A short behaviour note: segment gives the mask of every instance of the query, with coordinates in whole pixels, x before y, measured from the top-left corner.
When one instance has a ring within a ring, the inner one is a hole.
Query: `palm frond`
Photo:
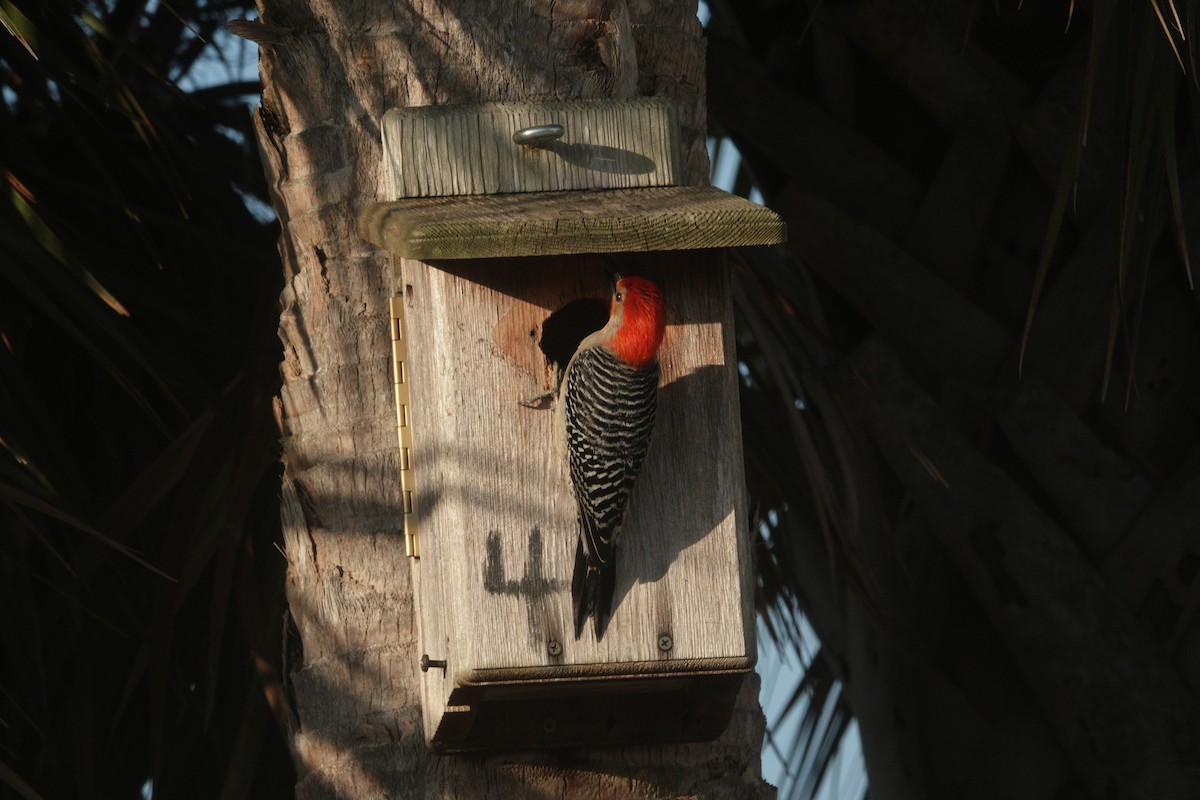
[[[268,402],[277,380],[275,228],[249,211],[244,196],[267,196],[249,130],[246,78],[188,94],[166,76],[184,74],[208,50],[214,31],[246,4],[187,0],[175,3],[8,0],[0,15],[12,35],[0,34],[0,135],[7,192],[0,207],[0,518],[6,599],[17,618],[4,630],[3,647],[27,661],[0,693],[1,740],[8,766],[0,779],[45,796],[133,796],[153,777],[156,793],[217,795],[230,774],[248,797],[254,781],[290,784],[291,767],[268,701],[279,693],[263,666],[273,664],[282,563],[270,545],[278,531],[275,427]],[[252,750],[234,754],[233,741]]]
[[[871,392],[842,358],[859,349],[886,346],[936,401],[939,420],[968,437],[992,469],[1011,475],[1056,513],[1045,475],[1027,475],[996,436],[997,414],[1015,380],[1045,379],[1100,438],[1162,482],[1194,451],[1195,349],[1172,342],[1191,336],[1195,323],[1173,292],[1192,287],[1193,194],[1200,164],[1200,99],[1196,37],[1199,0],[1102,0],[1089,4],[922,2],[800,3],[785,10],[766,1],[711,4],[708,98],[719,131],[734,137],[763,196],[789,223],[788,256],[748,254],[738,262],[738,313],[748,487],[756,509],[763,630],[789,647],[805,638],[793,615],[807,610],[825,639],[823,663],[842,665],[858,700],[893,696],[879,665],[838,639],[869,640],[915,669],[953,674],[943,602],[982,591],[948,565],[911,482],[953,494],[965,479],[881,427],[866,437],[856,402]],[[893,775],[958,749],[921,732],[889,727],[890,711],[867,709],[864,734]],[[800,773],[819,775],[841,722],[835,713],[812,710],[797,739],[774,737],[767,747],[792,748],[793,786],[813,787]],[[931,783],[881,787],[896,796],[967,796],[972,791]],[[938,720],[986,750],[994,745],[966,717]],[[871,619],[847,612],[837,593],[866,600]],[[875,447],[895,453],[910,477],[876,461]],[[805,19],[805,37],[785,36],[791,17]],[[1077,759],[1071,766],[1085,785],[1096,773]],[[1103,403],[1120,386],[1125,403]]]

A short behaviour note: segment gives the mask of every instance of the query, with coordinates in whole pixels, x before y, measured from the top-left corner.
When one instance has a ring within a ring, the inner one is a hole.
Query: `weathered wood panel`
[[[515,194],[473,197],[436,197],[401,200],[371,205],[360,218],[359,229],[362,237],[411,259],[487,258],[517,256],[700,249],[775,244],[785,239],[785,226],[774,212],[747,200],[711,187],[666,187],[662,188]]]
[[[682,183],[678,118],[672,102],[662,98],[470,104],[391,109],[383,117],[384,187],[381,196],[386,200],[435,196],[557,191],[580,187],[617,188],[668,186]],[[562,125],[563,136],[540,147],[515,145],[512,134],[529,126]]]
[[[442,707],[460,702],[454,687],[527,679],[646,675],[749,668],[755,655],[749,542],[746,521],[727,274],[720,253],[708,252],[609,257],[545,258],[427,263],[404,260],[402,279],[409,333],[414,469],[421,544],[419,610],[422,640],[431,658],[447,661],[447,669],[426,672],[426,735],[432,735]],[[546,370],[538,342],[539,326],[548,314],[578,297],[606,297],[606,274],[618,266],[628,274],[643,274],[661,284],[668,301],[668,325],[660,359],[663,373],[658,420],[647,461],[632,498],[619,552],[614,615],[604,639],[597,644],[589,630],[575,641],[571,623],[570,585],[577,532],[576,512],[554,426],[554,412],[523,407],[519,402],[546,388]]]

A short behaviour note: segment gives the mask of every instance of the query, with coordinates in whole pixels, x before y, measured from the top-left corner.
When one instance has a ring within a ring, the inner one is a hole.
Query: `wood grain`
[[[661,188],[496,195],[492,196],[422,198],[372,204],[360,217],[359,230],[362,237],[408,258],[425,259],[478,258],[714,248],[777,244],[786,238],[785,226],[777,215],[769,209],[712,187],[667,187]]]
[[[384,185],[381,195],[385,200],[417,197],[555,191],[581,187],[618,188],[676,185],[681,182],[679,123],[673,102],[663,98],[508,102],[389,109],[382,122]],[[564,126],[563,136],[540,147],[515,145],[511,136],[525,127],[554,124]]]
[[[401,276],[409,335],[415,486],[421,536],[417,604],[421,641],[429,657],[448,661],[447,669],[425,673],[426,732],[433,737],[445,709],[476,695],[463,689],[494,681],[629,677],[748,670],[755,660],[750,551],[745,511],[727,271],[719,252],[613,256],[429,263],[404,259]],[[577,533],[576,511],[555,434],[553,412],[528,409],[519,403],[546,387],[537,333],[547,314],[581,296],[606,296],[605,275],[615,267],[655,279],[668,297],[668,325],[663,347],[659,414],[648,458],[632,498],[620,547],[614,618],[602,642],[572,634],[569,588]],[[659,646],[662,636],[670,637],[669,650]]]

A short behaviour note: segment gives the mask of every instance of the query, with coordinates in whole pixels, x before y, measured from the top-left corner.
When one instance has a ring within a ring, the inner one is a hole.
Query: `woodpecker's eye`
[[[622,302],[623,300],[623,296],[621,292],[616,292],[614,296],[615,296],[615,300],[618,302]]]

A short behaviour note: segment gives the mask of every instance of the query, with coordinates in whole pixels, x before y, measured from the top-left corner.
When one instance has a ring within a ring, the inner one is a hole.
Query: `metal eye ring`
[[[546,124],[532,126],[516,131],[512,137],[513,142],[519,145],[541,146],[559,138],[564,134],[564,126],[557,124]]]

